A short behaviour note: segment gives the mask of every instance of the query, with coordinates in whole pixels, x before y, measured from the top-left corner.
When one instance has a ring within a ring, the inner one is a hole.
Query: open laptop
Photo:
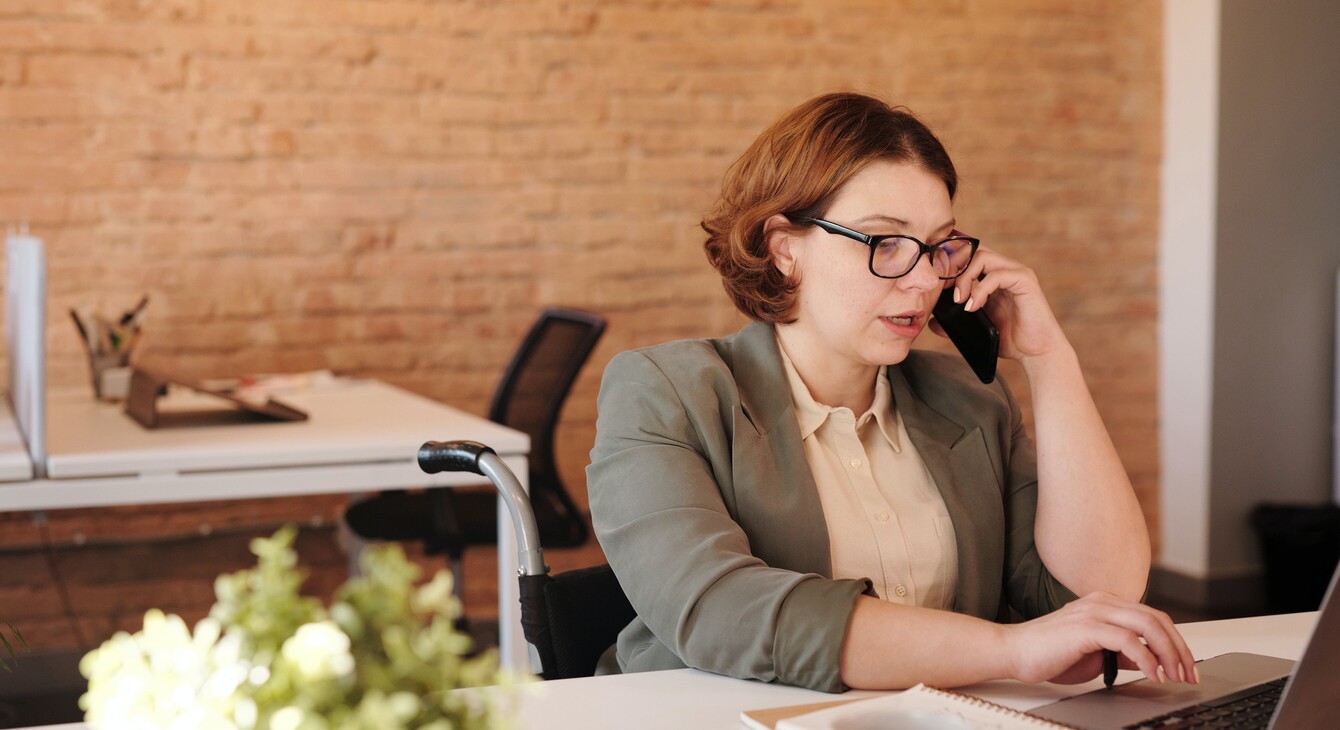
[[[1323,601],[1317,623],[1299,662],[1254,654],[1232,653],[1197,662],[1200,684],[1158,684],[1145,679],[1072,697],[1029,711],[1033,715],[1076,727],[1095,730],[1208,727],[1219,728],[1268,728],[1272,730],[1310,730],[1340,727],[1340,598],[1336,596],[1340,573],[1338,567]],[[1210,716],[1211,723],[1199,724],[1201,716]]]

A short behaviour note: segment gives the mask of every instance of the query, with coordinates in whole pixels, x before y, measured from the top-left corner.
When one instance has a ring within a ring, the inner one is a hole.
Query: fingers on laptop
[[[1104,648],[1118,651],[1152,680],[1161,682],[1165,679],[1181,682],[1199,682],[1192,653],[1170,618],[1163,612],[1144,605],[1127,601],[1105,594],[1092,594],[1080,600],[1094,604],[1091,610],[1098,614],[1095,618],[1108,625],[1109,629],[1102,637]]]

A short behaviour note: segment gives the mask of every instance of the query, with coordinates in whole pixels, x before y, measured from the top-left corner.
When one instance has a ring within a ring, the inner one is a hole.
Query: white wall
[[[1334,280],[1340,261],[1340,82],[1340,4],[1332,0],[1223,0],[1220,27],[1220,106],[1218,142],[1213,414],[1211,444],[1210,566],[1223,575],[1255,573],[1260,560],[1248,517],[1261,502],[1318,504],[1330,499],[1334,372]]]
[[[1159,254],[1160,447],[1162,472],[1160,498],[1162,566],[1201,579],[1209,572],[1210,453],[1216,198],[1216,172],[1219,64],[1219,0],[1166,0],[1164,4],[1164,127]]]
[[[1161,567],[1190,578],[1228,581],[1252,577],[1261,570],[1249,513],[1261,502],[1318,503],[1329,500],[1335,464],[1336,342],[1336,270],[1340,263],[1340,86],[1334,79],[1340,68],[1340,4],[1329,0],[1165,0],[1164,154],[1160,240],[1160,327]]]

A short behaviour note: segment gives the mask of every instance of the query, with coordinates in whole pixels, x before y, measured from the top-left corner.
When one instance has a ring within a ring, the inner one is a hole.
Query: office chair
[[[540,537],[551,547],[574,547],[585,543],[589,535],[584,515],[573,502],[558,473],[554,450],[554,434],[560,410],[575,379],[605,329],[605,320],[597,315],[565,308],[546,308],[539,316],[505,370],[491,402],[489,419],[529,434],[531,441],[528,468],[531,502]],[[470,545],[497,543],[496,495],[493,489],[435,488],[421,492],[389,491],[348,507],[344,519],[354,533],[366,539],[391,540],[422,540],[427,554],[446,554],[451,562],[458,597],[463,583],[461,567],[464,550]]]
[[[592,676],[601,654],[616,642],[618,633],[637,616],[608,564],[569,571],[551,576],[544,562],[540,535],[530,501],[511,471],[492,449],[476,441],[427,442],[419,449],[418,462],[421,469],[429,474],[444,471],[467,471],[489,477],[506,504],[517,536],[519,567],[521,621],[525,637],[539,654],[542,676],[545,680]]]

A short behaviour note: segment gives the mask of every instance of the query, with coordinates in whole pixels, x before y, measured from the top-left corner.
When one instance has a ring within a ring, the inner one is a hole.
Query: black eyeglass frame
[[[933,251],[950,241],[967,241],[971,247],[971,252],[961,271],[949,276],[937,276],[942,280],[951,280],[962,274],[968,268],[980,245],[980,240],[971,236],[959,235],[949,236],[933,244],[926,244],[913,236],[898,234],[871,236],[823,219],[808,216],[800,218],[800,222],[811,223],[828,233],[842,236],[855,240],[868,246],[870,251],[868,262],[868,268],[871,274],[879,278],[896,279],[905,276],[913,270],[924,255],[931,257],[932,264],[934,262]],[[906,270],[899,274],[891,276],[878,273],[874,268],[874,257],[877,246],[888,239],[905,239],[916,244],[920,250]]]

